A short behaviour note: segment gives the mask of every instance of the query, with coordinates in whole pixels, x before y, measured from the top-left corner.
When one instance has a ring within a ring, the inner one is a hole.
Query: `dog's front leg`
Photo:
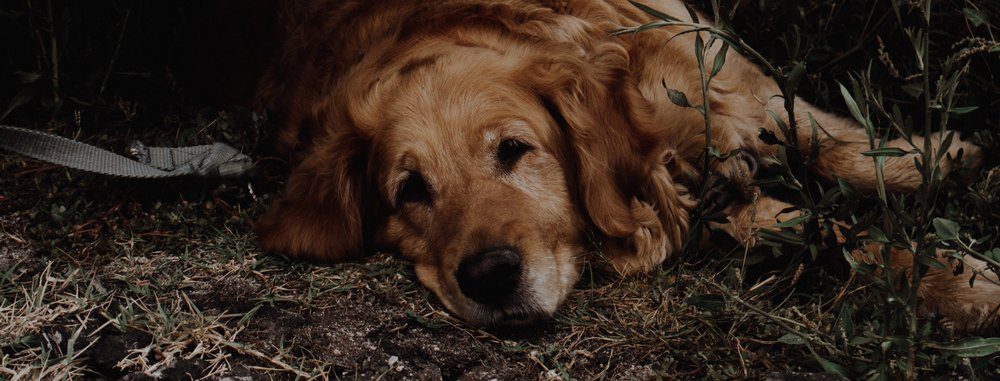
[[[815,138],[819,144],[818,155],[809,169],[813,173],[829,181],[843,179],[850,182],[863,192],[873,194],[877,188],[875,161],[862,153],[872,149],[867,132],[856,121],[821,110],[801,99],[795,99],[795,115],[798,128],[798,145],[807,153]],[[886,157],[883,166],[884,182],[887,192],[914,193],[921,183],[922,176],[914,164],[914,156],[909,154],[898,157]],[[978,147],[955,136],[947,150],[947,154],[940,164],[940,170],[943,175],[963,165],[973,168],[979,167],[982,155]],[[929,139],[932,152],[936,155],[943,138],[936,133],[928,137],[914,136],[908,140],[899,138],[888,141],[886,146],[912,152],[916,149],[924,149],[925,139]],[[769,101],[767,107],[787,120],[787,115],[779,98]],[[773,155],[774,146],[761,147],[760,155]],[[765,126],[780,136],[780,132],[772,120]],[[811,120],[818,122],[814,133]]]

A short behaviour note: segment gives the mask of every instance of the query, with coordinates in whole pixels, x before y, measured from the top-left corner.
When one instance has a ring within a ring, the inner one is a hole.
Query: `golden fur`
[[[281,116],[276,146],[298,161],[285,192],[256,227],[264,249],[302,258],[340,262],[379,248],[394,249],[413,262],[421,282],[434,291],[449,309],[473,324],[522,322],[553,313],[576,281],[591,231],[615,267],[625,273],[649,271],[678,251],[688,233],[688,213],[694,202],[682,184],[698,171],[705,142],[704,122],[699,112],[670,103],[663,82],[695,99],[702,99],[692,33],[672,38],[683,28],[664,28],[631,35],[611,36],[608,31],[653,20],[623,0],[313,1],[285,2],[279,16],[281,47],[258,89],[259,100]],[[723,152],[742,150],[756,157],[772,156],[775,148],[758,140],[758,127],[778,130],[765,111],[771,110],[786,118],[775,83],[747,60],[731,51],[724,67],[711,83],[709,97],[713,121],[712,142]],[[837,140],[825,138],[812,172],[826,179],[843,178],[869,193],[875,189],[873,162],[859,153],[868,149],[867,136],[855,123],[796,100],[796,120],[805,121],[808,112]],[[517,247],[524,263],[518,303],[487,307],[464,296],[454,277],[460,262],[471,253],[497,246]],[[940,312],[963,327],[983,321],[1000,298],[1000,286],[981,280],[971,289],[966,275],[957,277],[934,269],[919,289],[928,309]],[[754,246],[756,229],[773,225],[787,205],[749,186],[752,174],[744,161],[728,160],[713,169],[758,197],[758,203],[729,206],[730,223],[717,226],[747,245]],[[920,180],[910,157],[888,159],[885,181],[891,192],[912,192]],[[675,16],[688,14],[677,0],[651,0],[646,3]],[[526,148],[509,168],[499,155],[512,140]],[[957,141],[950,150],[975,157],[976,147]],[[894,267],[908,268],[906,252],[893,258]],[[799,137],[805,145],[811,137],[811,131]]]

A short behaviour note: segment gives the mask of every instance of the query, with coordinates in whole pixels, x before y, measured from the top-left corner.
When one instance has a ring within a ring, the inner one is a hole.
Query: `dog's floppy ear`
[[[532,73],[537,92],[556,123],[560,125],[570,154],[575,162],[574,169],[578,194],[593,225],[607,237],[602,248],[614,267],[623,272],[648,271],[680,248],[688,227],[687,203],[680,195],[665,165],[672,153],[657,136],[653,117],[653,107],[639,92],[629,70],[629,57],[624,47],[614,41],[595,45],[585,57],[554,54],[558,58],[535,64],[537,72]]]
[[[363,190],[366,181],[367,151],[365,142],[352,132],[344,130],[334,134],[317,145],[293,171],[289,178],[283,196],[272,203],[266,215],[256,224],[255,229],[263,249],[287,255],[291,257],[327,261],[340,261],[361,256],[365,251],[365,239],[364,208],[365,202]]]

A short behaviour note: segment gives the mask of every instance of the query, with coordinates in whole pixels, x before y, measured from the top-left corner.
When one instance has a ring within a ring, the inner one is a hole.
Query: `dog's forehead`
[[[532,127],[538,122],[539,111],[544,111],[533,97],[509,78],[500,74],[492,76],[466,77],[456,74],[445,74],[444,69],[426,72],[403,88],[386,105],[386,121],[384,127],[389,138],[399,145],[419,145],[434,149],[445,148],[450,144],[460,144],[471,150],[479,150],[479,143],[491,142],[503,135],[516,135],[528,140],[535,132]]]
[[[490,160],[497,144],[503,139],[518,139],[534,146],[555,150],[560,141],[558,128],[552,128],[552,123],[538,95],[531,91],[521,69],[525,57],[505,59],[485,49],[464,49],[461,53],[413,55],[411,60],[401,60],[404,74],[394,78],[396,86],[383,100],[380,108],[383,113],[377,139],[382,147],[380,159],[390,167],[408,170],[432,167],[444,171],[459,164],[470,164],[474,161]],[[473,166],[487,169],[493,166]]]

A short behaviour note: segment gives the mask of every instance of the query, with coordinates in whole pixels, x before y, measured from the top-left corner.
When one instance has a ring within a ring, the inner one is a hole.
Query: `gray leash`
[[[22,128],[0,125],[0,148],[50,163],[90,172],[107,175],[132,178],[167,178],[193,175],[200,177],[239,177],[249,172],[253,167],[253,160],[233,147],[220,143],[188,147],[171,148],[167,147],[148,147],[139,142],[133,142],[127,151],[136,159],[131,159],[90,145],[59,136]]]

